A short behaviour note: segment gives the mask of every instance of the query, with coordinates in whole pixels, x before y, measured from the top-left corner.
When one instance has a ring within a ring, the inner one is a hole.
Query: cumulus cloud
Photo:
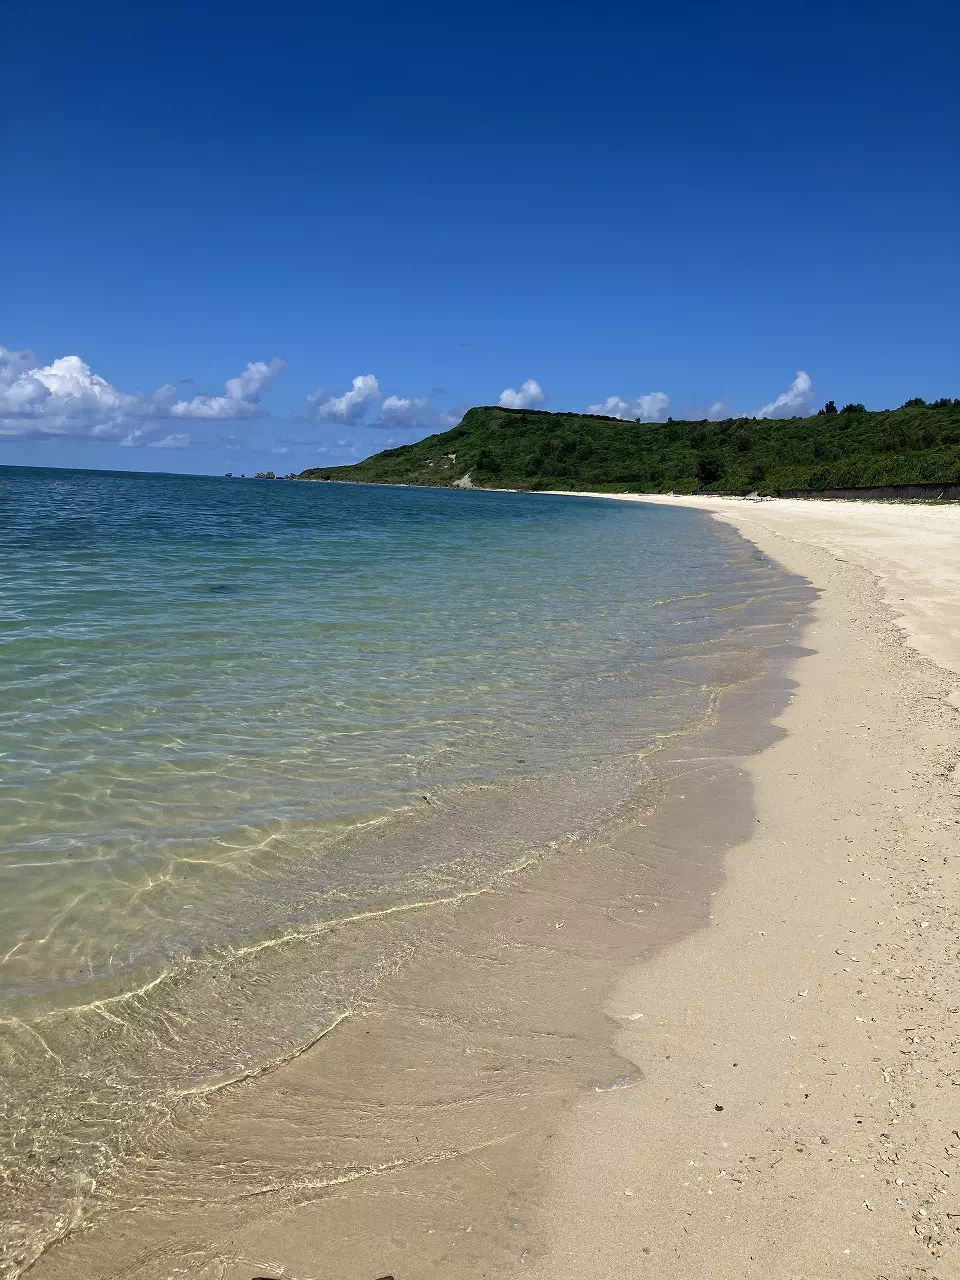
[[[524,381],[519,389],[507,388],[500,393],[499,400],[500,407],[516,409],[528,408],[544,402],[546,397],[540,385],[536,380],[531,378]]]
[[[383,401],[381,408],[381,416],[385,425],[405,425],[424,418],[429,408],[429,399],[424,397],[419,398],[401,397],[391,395]]]
[[[795,379],[787,391],[781,394],[774,400],[757,411],[754,416],[758,418],[786,418],[806,415],[810,412],[812,400],[812,382],[808,374],[802,370],[797,372]]]
[[[36,364],[36,357],[33,351],[25,349],[19,351],[8,349],[0,345],[0,384],[9,384],[22,373],[27,371]]]
[[[151,423],[170,418],[241,418],[255,415],[260,391],[283,366],[282,360],[248,365],[243,374],[227,381],[223,397],[196,396],[192,401],[177,400],[176,388],[166,384],[150,395],[122,392],[94,371],[77,355],[67,355],[41,367],[32,352],[0,349],[0,436],[38,439],[64,437],[136,446]]]
[[[37,366],[32,351],[11,352],[4,348],[0,350],[0,432],[6,435],[68,435],[75,426],[92,435],[105,436],[122,433],[124,423],[137,412],[140,398],[120,392],[76,356],[62,357],[45,366]]]
[[[442,430],[457,423],[461,415],[435,409],[428,396],[408,396],[392,393],[381,400],[382,393],[379,381],[374,373],[353,377],[350,391],[340,395],[331,394],[320,388],[307,396],[303,410],[295,416],[299,420],[319,425],[328,422],[353,427],[396,429],[415,432],[424,428]]]
[[[190,442],[190,438],[188,434],[180,433],[175,433],[158,440],[150,441],[148,447],[159,448],[183,448],[188,446]]]
[[[712,420],[721,420],[726,414],[726,407],[723,402],[717,401],[712,404],[708,412],[708,418]]]
[[[589,414],[599,415],[634,421],[656,422],[663,421],[667,415],[670,405],[670,399],[665,393],[657,392],[639,396],[628,402],[617,396],[610,396],[601,404],[589,405],[585,411]]]
[[[351,390],[340,396],[331,396],[319,388],[307,396],[305,410],[300,416],[311,421],[323,421],[330,420],[353,424],[360,422],[365,416],[373,400],[379,398],[380,392],[377,377],[372,373],[353,377]]]
[[[189,400],[182,400],[169,404],[170,417],[185,419],[232,420],[256,416],[259,411],[259,399],[262,391],[284,367],[285,362],[275,357],[269,364],[262,362],[249,362],[242,374],[226,381],[223,395],[214,396],[198,395]],[[174,389],[168,386],[160,389],[157,395],[167,396]]]

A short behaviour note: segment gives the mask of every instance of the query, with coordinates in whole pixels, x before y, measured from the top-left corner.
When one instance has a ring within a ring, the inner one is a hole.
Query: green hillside
[[[457,427],[406,446],[388,449],[352,466],[309,469],[301,478],[448,486],[468,474],[475,487],[665,492],[777,490],[796,488],[818,489],[929,482],[960,482],[960,400],[942,400],[930,405],[917,398],[894,410],[872,412],[853,404],[837,412],[832,403],[814,417],[779,420],[746,418],[711,421],[628,422],[599,416],[483,407],[470,409]]]

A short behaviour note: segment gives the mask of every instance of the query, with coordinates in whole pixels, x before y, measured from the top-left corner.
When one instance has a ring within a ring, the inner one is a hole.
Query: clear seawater
[[[716,689],[750,665],[738,632],[743,608],[777,583],[744,543],[693,511],[588,498],[0,467],[0,1001],[0,1052],[12,1105],[0,1123],[0,1162],[24,1193],[18,1231],[35,1240],[9,1243],[11,1275],[62,1222],[88,1179],[108,1177],[152,1107],[169,1116],[169,1098],[257,1061],[235,1027],[257,1017],[256,1054],[279,1054],[314,1035],[349,997],[350,983],[376,980],[358,959],[328,979],[310,967],[311,1002],[276,1000],[254,1012],[231,1002],[229,1025],[219,1023],[226,988],[236,994],[238,960],[324,924],[484,887],[509,868],[611,819],[645,782],[644,761],[658,743],[703,721]],[[26,1137],[57,1172],[37,1182],[19,1166]],[[172,1018],[178,1028],[175,1058],[160,1051]],[[92,1135],[91,1107],[104,1123]]]
[[[605,501],[543,496],[17,468],[1,472],[3,552],[0,581],[0,991],[51,991],[197,943],[225,925],[210,897],[293,834],[313,824],[320,842],[446,781],[495,777],[525,765],[565,767],[598,744],[556,733],[588,696],[605,696],[604,685],[673,644],[690,607],[722,578],[725,550],[697,515]],[[634,726],[641,744],[664,718],[659,705],[649,724]],[[231,920],[234,934],[260,921]]]

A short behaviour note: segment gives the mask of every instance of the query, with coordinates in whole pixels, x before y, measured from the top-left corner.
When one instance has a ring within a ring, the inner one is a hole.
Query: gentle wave
[[[180,1111],[303,1051],[359,1006],[410,945],[387,927],[392,918],[483,893],[538,858],[602,831],[656,787],[650,753],[709,718],[717,690],[754,671],[763,622],[749,606],[779,590],[771,569],[693,511],[537,496],[0,469],[0,515],[13,553],[0,568],[0,891],[0,1054],[16,1109],[0,1138],[0,1163],[17,1192],[19,1228],[8,1241],[11,1275],[78,1219],[96,1183],[101,1189]]]

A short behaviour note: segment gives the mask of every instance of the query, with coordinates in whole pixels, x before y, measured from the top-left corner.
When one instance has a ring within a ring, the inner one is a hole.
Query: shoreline
[[[923,1277],[944,1280],[960,1271],[960,1136],[957,1129],[955,1055],[960,1036],[960,969],[958,965],[957,730],[959,511],[942,508],[837,507],[787,500],[759,505],[722,500],[653,498],[709,511],[822,592],[794,672],[800,688],[778,722],[786,736],[748,764],[758,809],[755,834],[730,855],[708,928],[690,936],[625,977],[606,1007],[621,1026],[616,1048],[644,1074],[644,1089],[581,1103],[560,1136],[556,1167],[539,1219],[545,1255],[528,1273],[539,1280],[651,1274],[659,1280]]]
[[[786,552],[788,544],[808,545],[865,569],[877,578],[883,590],[885,601],[899,619],[911,646],[938,665],[960,675],[960,611],[949,602],[960,598],[960,504],[942,505],[899,504],[865,500],[853,502],[810,499],[767,499],[760,503],[734,498],[552,491],[554,496],[585,497],[679,507],[704,511],[738,531],[783,564],[784,556],[774,554],[777,548]]]
[[[817,1280],[821,1277],[949,1280],[960,1160],[947,1058],[957,1034],[955,803],[955,679],[909,649],[874,576],[795,533],[777,533],[773,505],[739,504],[730,521],[757,551],[821,594],[796,651],[797,629],[770,637],[779,655],[769,678],[728,691],[715,724],[678,746],[677,787],[606,839],[524,871],[507,889],[436,910],[429,922],[395,921],[404,961],[335,1031],[333,1054],[307,1052],[194,1112],[195,1132],[177,1128],[166,1137],[167,1203],[155,1207],[146,1194],[161,1165],[152,1159],[126,1210],[51,1250],[30,1271],[39,1278],[250,1280],[252,1275],[318,1280],[320,1276],[518,1276],[549,1280],[648,1274],[660,1280]],[[317,1115],[339,1118],[332,1135],[317,1144]],[[219,1159],[213,1180],[198,1166],[213,1152]],[[644,873],[642,902],[626,871]],[[256,1148],[260,1164],[237,1158]]]
[[[652,769],[634,764],[636,796],[613,825],[554,850],[485,894],[329,934],[329,946],[351,954],[393,939],[388,950],[399,957],[316,1050],[312,1043],[271,1070],[192,1096],[189,1111],[159,1131],[158,1148],[139,1157],[122,1183],[99,1194],[101,1210],[29,1268],[41,1280],[77,1275],[162,1280],[179,1273],[243,1280],[255,1274],[310,1280],[321,1275],[509,1275],[539,1252],[533,1215],[549,1173],[543,1164],[562,1116],[580,1097],[632,1091],[642,1079],[611,1043],[611,1023],[603,1007],[613,984],[634,964],[704,925],[727,848],[744,839],[753,818],[742,758],[779,735],[770,723],[790,697],[789,667],[812,593],[806,583],[769,565],[736,536],[725,534],[738,571],[736,591],[713,602],[730,620],[703,664],[686,653],[685,633],[673,659],[680,682],[716,681],[719,693],[707,718],[659,746]],[[304,955],[314,968],[322,955]],[[309,974],[300,989],[309,1000]]]

